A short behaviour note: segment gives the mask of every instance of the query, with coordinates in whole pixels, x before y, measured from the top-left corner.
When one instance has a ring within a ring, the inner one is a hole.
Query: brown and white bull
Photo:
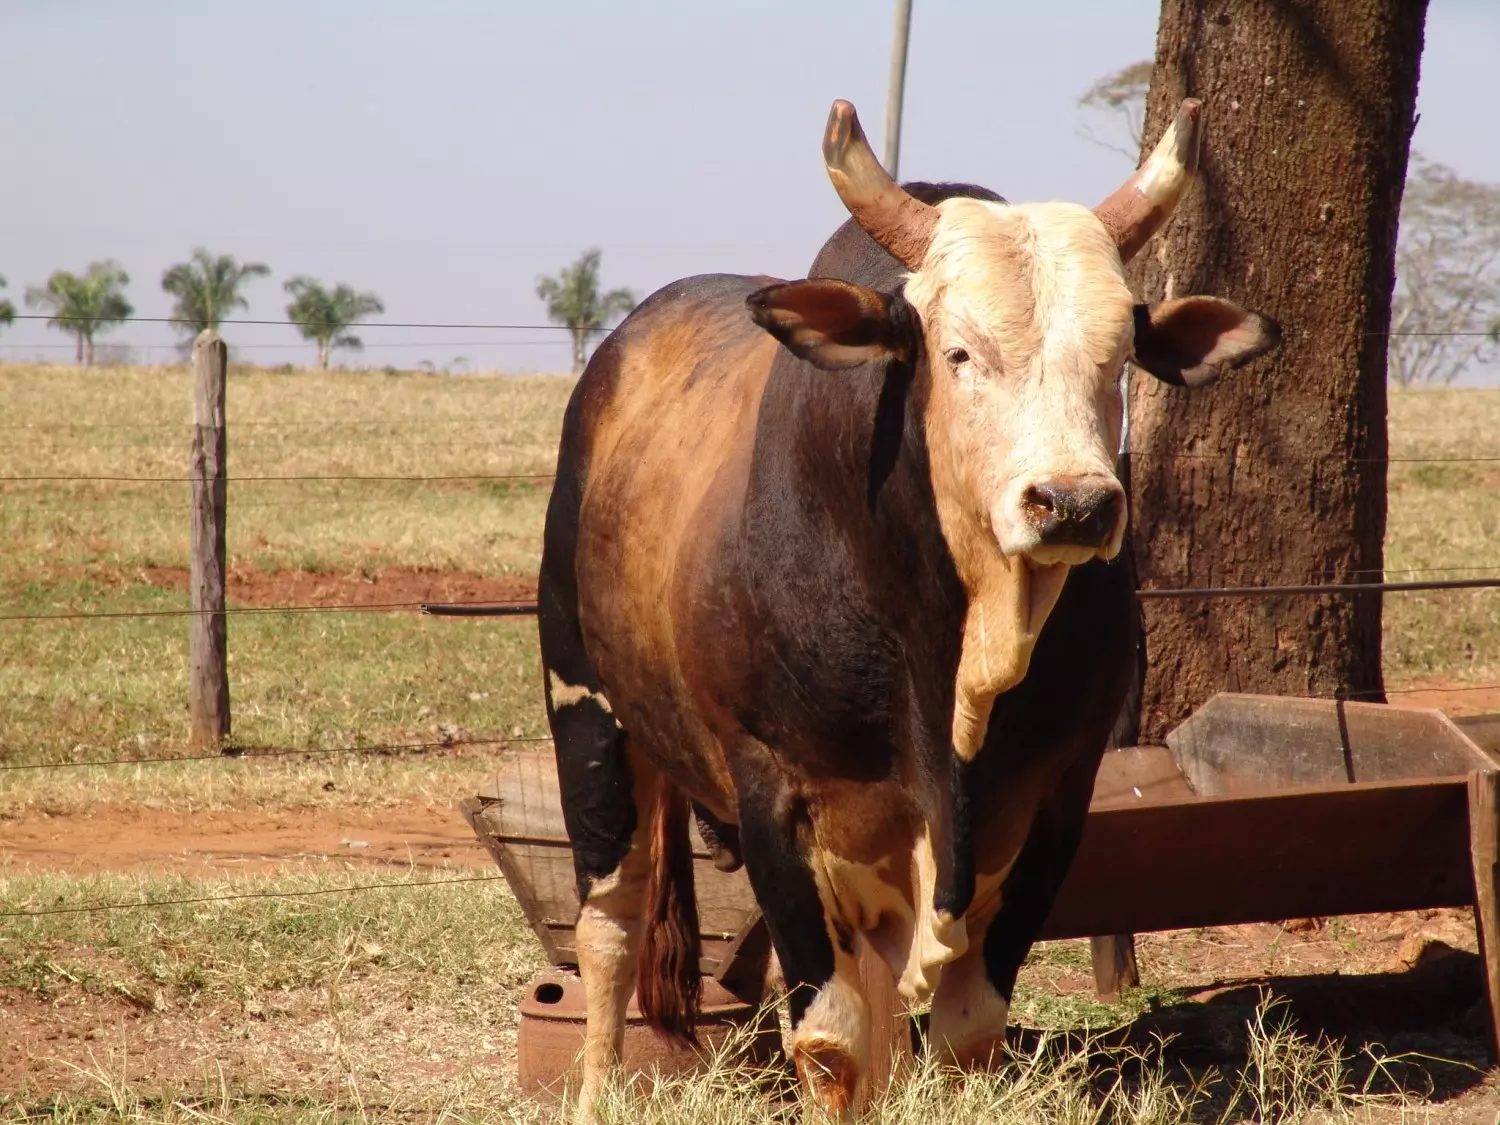
[[[585,1115],[620,1047],[625,1006],[634,986],[646,1016],[671,1035],[690,1036],[699,976],[687,818],[695,812],[726,866],[745,863],[788,987],[794,1059],[812,1096],[832,1111],[847,1110],[867,1064],[869,1013],[855,966],[856,933],[886,959],[907,997],[931,1000],[930,1042],[959,1064],[990,1052],[1003,1036],[1015,975],[1049,909],[1078,843],[1097,765],[1126,690],[1136,649],[1133,578],[1119,554],[1128,512],[1114,467],[1123,415],[1119,382],[1127,360],[1172,384],[1199,385],[1275,345],[1274,323],[1212,296],[1137,305],[1122,267],[1170,214],[1196,170],[1200,106],[1189,100],[1144,166],[1102,205],[1013,204],[972,185],[895,185],[873,157],[850,104],[835,102],[823,145],[828,174],[852,217],[824,246],[805,281],[714,275],[679,280],[648,298],[597,350],[568,404],[538,591],[547,701],[581,903],[576,942],[589,1007],[582,1104]]]

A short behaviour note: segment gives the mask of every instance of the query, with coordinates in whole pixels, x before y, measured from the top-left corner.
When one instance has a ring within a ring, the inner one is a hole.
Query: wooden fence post
[[[190,745],[196,750],[225,747],[231,728],[231,717],[227,665],[227,626],[225,612],[226,548],[226,441],[225,418],[227,347],[215,330],[207,329],[198,335],[193,348],[194,393],[194,420],[189,473],[191,483],[190,632]]]

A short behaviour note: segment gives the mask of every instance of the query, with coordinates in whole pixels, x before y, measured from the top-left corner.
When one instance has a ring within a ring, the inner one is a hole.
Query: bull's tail
[[[655,807],[644,937],[639,950],[637,998],[642,1017],[663,1035],[693,1045],[696,1041],[694,1030],[701,1002],[700,943],[689,830],[690,800],[664,778]]]

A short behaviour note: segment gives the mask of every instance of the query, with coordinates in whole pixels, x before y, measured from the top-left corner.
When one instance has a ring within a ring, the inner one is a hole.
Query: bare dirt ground
[[[536,592],[535,578],[516,576],[491,577],[446,569],[391,566],[368,571],[318,572],[303,570],[265,570],[241,563],[229,568],[226,597],[234,605],[257,607],[296,605],[373,605],[439,601],[465,602],[474,601],[505,602],[533,600]],[[122,585],[144,583],[187,592],[189,571],[184,567],[151,566],[132,570],[115,570],[98,575],[101,580]]]
[[[0,824],[0,838],[12,872],[51,871],[75,875],[143,869],[160,874],[240,874],[276,871],[295,863],[336,860],[340,863],[399,868],[492,867],[492,862],[456,811],[435,804],[414,803],[375,810],[352,808],[270,811],[218,810],[184,813],[131,806],[101,806],[85,817],[28,816]]]
[[[1500,1090],[1487,1066],[1480,969],[1472,918],[1467,910],[1435,910],[1349,918],[1311,919],[1140,936],[1140,957],[1152,1008],[1119,1035],[1142,1045],[1156,1036],[1172,1036],[1171,1056],[1189,1066],[1229,1065],[1244,1052],[1245,1021],[1267,989],[1285,998],[1301,1031],[1346,1037],[1355,1049],[1370,1043],[1387,1055],[1421,1055],[1391,1068],[1412,1091],[1430,1099],[1414,1119],[1472,1123],[1500,1121]],[[0,1088],[76,1081],[80,1068],[97,1074],[104,1061],[128,1053],[133,1079],[186,1087],[202,1080],[205,1043],[226,1078],[269,1070],[317,1088],[340,1082],[340,1060],[357,1056],[365,1078],[386,1066],[440,1081],[459,1073],[508,1084],[514,1071],[512,1019],[497,1021],[494,1034],[437,1041],[413,1014],[358,1028],[357,1044],[317,998],[292,997],[270,1012],[235,1004],[162,1006],[136,996],[44,997],[15,989],[0,990]],[[413,802],[374,812],[355,809],[177,812],[103,805],[84,818],[33,814],[5,822],[0,834],[13,871],[85,874],[106,871],[207,874],[275,872],[327,861],[386,869],[454,867],[491,871],[492,863],[454,810],[439,803]],[[1076,946],[1070,956],[1042,949],[1026,973],[1031,994],[1087,999],[1094,988],[1086,958]],[[358,1005],[357,982],[343,1001]],[[1012,1019],[1028,1023],[1020,1004]]]
[[[1390,693],[1389,701],[1398,706],[1441,710],[1452,716],[1458,716],[1500,713],[1500,686],[1476,686],[1445,678],[1434,678],[1420,681],[1410,688]]]

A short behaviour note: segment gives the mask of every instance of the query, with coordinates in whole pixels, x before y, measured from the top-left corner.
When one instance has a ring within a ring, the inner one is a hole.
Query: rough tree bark
[[[1397,221],[1412,130],[1426,0],[1164,0],[1144,135],[1154,145],[1183,96],[1205,102],[1202,175],[1161,236],[1138,257],[1133,280],[1144,299],[1200,293],[1224,296],[1281,321],[1283,347],[1205,391],[1193,393],[1137,378],[1130,392],[1134,542],[1143,588],[1380,580],[1386,512],[1386,357]],[[1140,739],[1154,742],[1220,689],[1382,699],[1380,596],[1146,602],[1150,665],[1143,691]]]

